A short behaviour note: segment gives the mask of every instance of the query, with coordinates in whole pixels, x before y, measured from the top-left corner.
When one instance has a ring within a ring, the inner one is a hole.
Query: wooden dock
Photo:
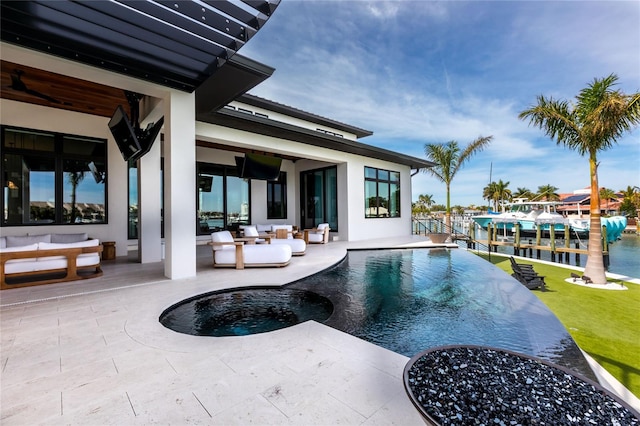
[[[556,233],[551,226],[549,244],[545,245],[541,244],[542,236],[542,231],[538,228],[535,239],[535,243],[531,243],[532,239],[527,239],[530,243],[524,243],[519,231],[519,224],[516,225],[513,239],[501,239],[498,233],[498,228],[494,226],[488,230],[488,240],[475,240],[472,235],[470,241],[467,241],[467,247],[473,248],[477,245],[487,247],[488,250],[497,252],[499,247],[513,247],[513,255],[527,257],[541,259],[541,252],[550,252],[551,261],[565,262],[570,263],[569,255],[574,254],[576,264],[580,264],[580,256],[583,255],[586,257],[588,253],[587,249],[579,248],[579,243],[575,243],[574,247],[571,247],[571,240],[569,237],[569,227],[566,225],[564,233],[558,232],[558,237],[564,237],[562,244],[556,244]],[[608,264],[608,248],[605,243],[603,247],[605,259],[605,265]]]

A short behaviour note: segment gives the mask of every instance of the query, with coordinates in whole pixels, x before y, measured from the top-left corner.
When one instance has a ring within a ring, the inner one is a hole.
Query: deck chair
[[[546,288],[546,284],[544,280],[545,277],[537,274],[531,265],[518,264],[513,257],[510,257],[510,260],[513,272],[512,275],[515,278],[529,289],[531,290],[535,289],[539,289],[543,290]],[[525,267],[529,266],[529,268]]]
[[[323,223],[316,226],[318,227],[311,229],[304,229],[304,239],[307,244],[312,243],[326,244],[329,240],[329,234],[330,228],[328,223]]]
[[[235,241],[229,231],[219,231],[211,234],[212,241],[207,244],[212,245],[214,267],[234,267],[237,269],[243,269],[246,267],[279,267],[288,265],[290,261],[292,254],[290,246],[281,244],[276,245],[270,244],[247,244],[243,241]]]

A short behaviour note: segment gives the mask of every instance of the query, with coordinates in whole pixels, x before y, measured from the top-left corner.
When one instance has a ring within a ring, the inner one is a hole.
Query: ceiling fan
[[[11,72],[11,86],[9,86],[10,89],[23,92],[46,100],[52,103],[61,104],[62,102],[50,96],[34,90],[28,88],[26,84],[21,79],[24,72],[23,70],[15,69],[13,74]]]

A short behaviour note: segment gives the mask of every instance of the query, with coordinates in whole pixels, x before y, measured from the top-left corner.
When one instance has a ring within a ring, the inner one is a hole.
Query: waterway
[[[622,234],[620,239],[614,242],[609,245],[609,265],[608,272],[614,273],[627,276],[634,278],[640,278],[640,236],[636,234]],[[579,263],[576,263],[575,255],[571,253],[569,264],[584,267],[586,264],[587,259],[586,255],[581,255],[579,259]],[[497,252],[508,254],[513,254],[513,248],[509,247],[499,246]],[[573,239],[571,243],[572,248],[577,242],[581,248],[586,249],[586,239],[582,240],[577,240]],[[551,254],[547,251],[541,251],[541,260],[551,261]],[[548,245],[550,240],[542,238],[541,245]],[[486,239],[486,232],[483,231],[478,237],[480,239]],[[561,240],[557,240],[558,246],[563,246],[565,243]],[[528,242],[528,238],[524,238],[522,242]],[[532,256],[536,256],[535,250]]]

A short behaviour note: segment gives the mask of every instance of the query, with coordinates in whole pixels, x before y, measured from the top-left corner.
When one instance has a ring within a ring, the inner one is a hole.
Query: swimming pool
[[[500,269],[472,254],[459,249],[431,249],[364,250],[349,251],[347,257],[337,265],[322,272],[289,284],[284,288],[290,291],[304,291],[315,300],[329,300],[332,306],[332,315],[318,318],[306,314],[296,313],[296,317],[315,320],[408,357],[431,347],[449,345],[482,345],[505,349],[539,357],[575,370],[589,377],[593,375],[584,358],[568,333],[559,321],[533,293]],[[219,312],[221,307],[236,312],[240,305],[251,308],[242,301],[251,301],[251,297],[233,296],[235,290],[219,293],[227,302],[223,303],[207,300],[211,295],[199,296],[186,301],[198,309],[191,309],[184,319],[190,325],[211,321],[209,311]],[[265,305],[273,304],[274,308],[285,306],[285,299],[277,296],[279,290],[274,289],[272,298]],[[262,329],[259,325],[253,332],[269,331],[276,328]],[[305,312],[304,305],[296,302],[294,307]],[[279,328],[292,325],[291,321],[283,321]],[[220,324],[224,328],[234,329],[235,325]],[[172,313],[170,308],[163,315]],[[251,315],[241,314],[245,319]],[[248,334],[243,332],[234,335]]]
[[[288,287],[310,290],[331,300],[334,306],[334,314],[323,323],[393,351],[410,357],[426,348],[448,345],[481,345],[497,347],[539,357],[571,368],[593,377],[581,353],[564,327],[551,311],[529,290],[506,273],[477,256],[460,249],[400,249],[351,251],[343,262],[331,269],[293,283]]]

